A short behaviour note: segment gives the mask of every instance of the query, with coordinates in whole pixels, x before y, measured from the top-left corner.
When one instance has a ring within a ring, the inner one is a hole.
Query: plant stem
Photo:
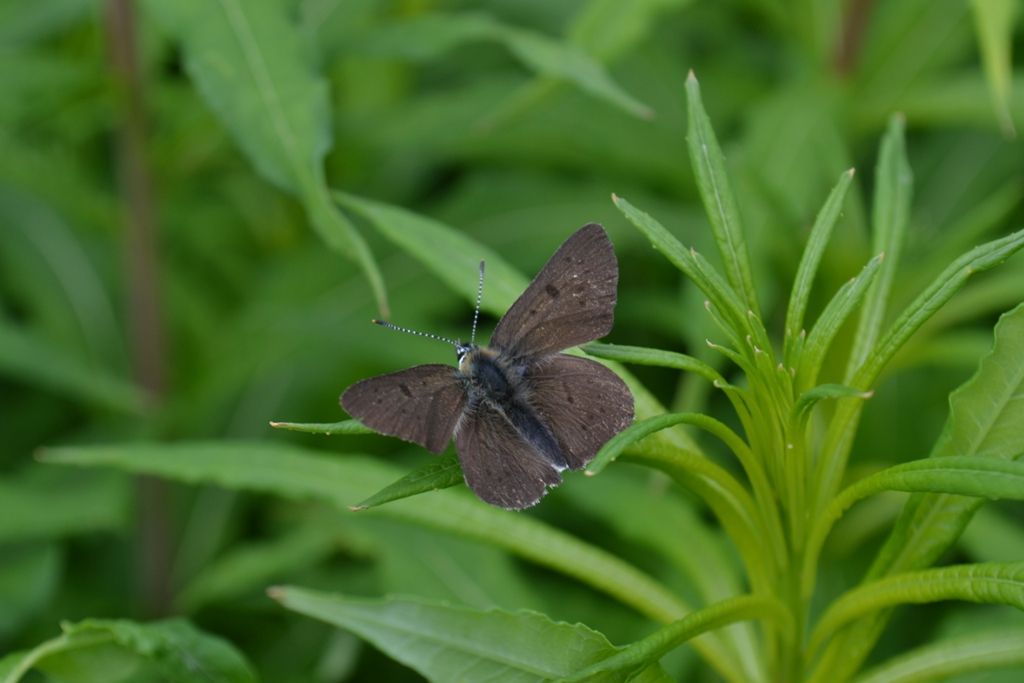
[[[111,71],[115,88],[114,104],[118,115],[116,134],[116,158],[119,192],[124,202],[122,209],[125,275],[129,294],[127,314],[136,379],[153,403],[158,403],[165,392],[165,343],[158,284],[158,256],[152,182],[145,154],[146,125],[142,78],[138,63],[135,11],[133,0],[109,0],[106,7],[106,26]],[[167,486],[162,480],[141,476],[137,481],[136,490],[140,508],[138,528],[138,562],[142,578],[141,599],[144,610],[150,617],[169,613],[171,600],[169,549],[170,530],[167,509]]]

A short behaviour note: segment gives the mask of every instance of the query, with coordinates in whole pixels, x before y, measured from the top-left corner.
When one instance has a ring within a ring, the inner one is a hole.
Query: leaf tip
[[[690,83],[697,83],[697,78],[696,78],[694,69],[688,69],[687,82]]]
[[[271,586],[266,589],[266,594],[272,599],[277,601],[281,601],[285,598],[286,592],[286,588],[282,586]]]
[[[855,174],[856,169],[854,167],[850,167],[845,173],[848,177],[853,177]]]
[[[358,512],[366,510],[369,506],[363,503],[356,504],[347,506],[349,511],[354,512]]]

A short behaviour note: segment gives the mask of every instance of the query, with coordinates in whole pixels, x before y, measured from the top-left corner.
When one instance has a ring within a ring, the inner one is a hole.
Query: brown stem
[[[135,377],[153,403],[159,403],[165,392],[165,340],[159,294],[158,254],[152,180],[146,158],[146,124],[143,85],[137,54],[135,8],[132,0],[107,0],[106,23],[111,73],[116,90],[114,99],[117,113],[116,140],[117,181],[122,204],[124,267],[128,293],[127,314]],[[142,607],[149,616],[157,616],[169,612],[171,599],[169,526],[166,484],[154,478],[141,476],[137,481],[136,491],[140,506],[138,526],[138,564]]]
[[[841,33],[837,46],[834,62],[836,70],[840,76],[846,76],[853,70],[857,62],[862,44],[865,30],[872,11],[873,0],[850,0],[847,4],[842,23]]]

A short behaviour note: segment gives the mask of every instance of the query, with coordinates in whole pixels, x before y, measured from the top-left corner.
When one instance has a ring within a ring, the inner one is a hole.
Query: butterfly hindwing
[[[438,365],[419,365],[409,369],[364,380],[353,385],[343,393],[340,399],[341,405],[348,413],[376,431],[421,445],[435,453],[443,451],[451,439],[455,427],[462,413],[466,398],[464,386],[452,366]]]
[[[562,450],[569,469],[583,468],[607,441],[630,424],[634,415],[634,403],[632,395],[622,380],[611,370],[593,360],[561,354],[556,354],[528,368],[525,378],[528,388],[529,402],[540,418],[549,425]]]
[[[456,445],[466,484],[485,502],[508,509],[524,509],[537,503],[549,487],[558,485],[562,481],[558,470],[522,438],[503,415],[485,400],[467,410],[457,429]]]
[[[500,320],[491,338],[491,345],[513,358],[540,357],[605,336],[612,328],[618,277],[617,260],[611,243],[602,227],[596,224],[588,224],[572,235],[555,253],[525,291]]]

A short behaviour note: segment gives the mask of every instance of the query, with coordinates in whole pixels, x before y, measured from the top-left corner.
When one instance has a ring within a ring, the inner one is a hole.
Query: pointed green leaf
[[[1012,61],[1013,35],[1020,9],[1019,0],[972,0],[971,2],[982,60],[993,106],[1004,132],[1008,136],[1016,135],[1010,108],[1012,83]]]
[[[909,219],[913,176],[907,159],[904,135],[905,121],[902,115],[891,116],[886,133],[882,140],[877,161],[872,214],[872,252],[886,254],[886,261],[870,290],[859,319],[847,367],[847,383],[863,364],[875,345],[883,326],[896,271],[899,266]]]
[[[950,396],[950,413],[944,433],[932,453],[932,457],[962,455],[1009,459],[1015,455],[1024,439],[1024,365],[1024,304],[1002,316],[995,329],[995,343],[991,353],[982,360],[978,372]],[[941,494],[912,496],[869,572],[868,579],[925,566],[933,562],[953,544],[982,501],[978,499]],[[876,642],[888,618],[885,612],[845,629],[827,648],[812,680],[832,680],[843,671],[854,671]],[[930,290],[940,291],[943,282],[941,276]]]
[[[567,32],[569,40],[600,60],[606,63],[618,57],[644,40],[657,25],[660,16],[689,5],[692,0],[634,0],[628,3],[617,0],[588,0],[573,18]]]
[[[541,33],[505,24],[483,13],[430,13],[367,31],[347,48],[355,53],[420,60],[432,59],[465,43],[489,41],[502,45],[524,65],[540,76],[564,81],[641,119],[653,116],[650,109],[627,92],[615,82],[601,64],[573,44],[556,40]]]
[[[953,262],[907,307],[890,327],[848,385],[865,388],[875,382],[882,370],[895,354],[920,327],[960,289],[972,275],[996,266],[1024,247],[1024,229],[976,247]],[[827,496],[838,488],[852,444],[852,433],[861,409],[861,402],[847,402],[839,407],[830,426],[818,465],[820,472],[814,475],[820,490]]]
[[[756,619],[763,619],[775,622],[783,633],[792,629],[791,617],[785,606],[775,598],[745,595],[727,599],[694,612],[662,628],[641,640],[624,647],[614,654],[568,677],[566,681],[590,681],[592,676],[617,672],[629,672],[643,666],[657,663],[669,651],[702,634],[732,623]]]
[[[352,511],[361,511],[400,499],[450,487],[463,483],[463,475],[457,455],[450,454],[431,461],[425,465],[407,474],[395,482],[385,487],[370,497],[351,507]]]
[[[816,520],[808,542],[804,571],[810,572],[813,568],[812,559],[817,557],[828,532],[843,513],[858,501],[873,495],[887,491],[900,491],[916,493],[937,493],[993,500],[1024,500],[1024,463],[965,456],[950,456],[939,458],[929,458],[907,462],[888,468],[864,478],[843,490],[832,502],[823,515]],[[809,573],[806,576],[805,586],[812,586]],[[1017,454],[1024,453],[1024,445]]]
[[[529,281],[496,252],[445,224],[402,208],[336,191],[333,196],[344,207],[362,216],[384,237],[419,261],[442,280],[451,290],[461,294],[470,303],[475,302],[478,281],[477,276],[480,261],[486,262],[484,295],[481,308],[496,315],[502,315],[525,289]]]
[[[223,442],[168,443],[56,448],[45,451],[41,458],[46,462],[83,466],[105,466],[193,483],[210,483],[233,489],[262,491],[289,498],[323,500],[346,512],[352,501],[362,499],[368,491],[380,490],[403,474],[401,469],[364,456],[331,454],[322,456],[293,446],[258,443]],[[400,519],[495,545],[539,564],[574,577],[659,621],[670,621],[690,610],[686,604],[653,578],[610,553],[536,519],[483,504],[463,490],[448,489],[411,499],[400,500],[360,513]]]
[[[171,3],[147,0],[146,10],[156,16],[166,32],[182,46],[186,69],[198,90],[261,175],[301,200],[315,229],[329,246],[352,259],[365,271],[383,316],[388,312],[383,281],[368,246],[349,221],[332,206],[323,178],[323,161],[331,146],[331,123],[327,81],[316,73],[299,28],[288,16],[286,6],[273,0],[182,0]]]
[[[837,384],[825,384],[815,386],[800,395],[793,408],[793,417],[798,421],[805,421],[809,415],[812,408],[821,400],[847,398],[854,397],[866,400],[872,396],[874,392],[865,392],[849,386]]]
[[[1024,304],[1002,316],[995,328],[995,341],[991,353],[983,358],[976,374],[950,395],[950,414],[943,434],[932,453],[932,457],[969,456],[1008,460],[1020,456],[1020,445],[1024,440]],[[913,497],[905,509],[897,526],[875,563],[872,575],[914,568],[932,562],[955,542],[957,536],[977,508],[979,501],[942,495]]]
[[[713,271],[704,271],[698,266],[693,251],[686,248],[659,222],[648,214],[638,209],[623,198],[613,195],[613,202],[623,215],[649,239],[654,247],[689,278],[708,298],[714,307],[720,311],[727,321],[725,332],[730,335],[730,339],[737,345],[744,337],[748,330],[747,321],[743,306],[734,290],[722,281],[716,281],[708,277]]]
[[[840,328],[858,304],[874,279],[883,260],[884,254],[879,254],[868,262],[857,276],[848,281],[838,290],[813,326],[802,347],[800,363],[797,369],[797,380],[799,388],[810,387],[816,383],[821,366],[827,352]]]
[[[725,160],[702,102],[699,84],[692,71],[687,80],[688,123],[687,138],[691,163],[694,170],[698,186],[725,269],[728,282],[741,296],[747,308],[757,313],[759,309],[738,210],[725,168]]]
[[[854,169],[851,168],[840,176],[839,181],[826,200],[816,219],[803,252],[791,293],[786,318],[784,363],[791,368],[796,362],[793,356],[793,345],[800,336],[804,323],[804,316],[812,287],[822,256],[831,236],[833,229],[839,218],[843,203],[854,176]]]
[[[354,435],[377,434],[374,430],[353,419],[332,423],[301,423],[273,421],[269,423],[273,428],[306,433],[330,435],[343,434]]]
[[[660,349],[593,342],[579,347],[589,355],[628,364],[653,366],[677,369],[695,373],[712,382],[719,381],[724,383],[724,379],[714,368],[692,356]]]
[[[1024,563],[988,563],[961,565],[898,574],[862,585],[849,591],[833,602],[820,619],[809,640],[809,650],[813,652],[843,625],[873,613],[903,604],[922,604],[950,600],[958,600],[986,604],[1004,604],[1024,609]]]
[[[430,680],[504,681],[520,683],[547,681],[564,677],[610,654],[615,650],[603,635],[582,625],[555,622],[542,614],[524,611],[482,610],[410,598],[402,599],[369,600],[329,594],[295,587],[271,589],[271,595],[287,608],[356,633],[393,658],[412,668]],[[624,677],[606,676],[595,681],[624,681]]]
[[[886,661],[856,679],[854,683],[928,683],[934,681],[944,681],[963,674],[977,673],[1011,667],[1024,668],[1024,648],[1020,647],[1024,639],[1024,629],[1018,628],[1007,631],[988,632],[947,639],[924,645]]]

